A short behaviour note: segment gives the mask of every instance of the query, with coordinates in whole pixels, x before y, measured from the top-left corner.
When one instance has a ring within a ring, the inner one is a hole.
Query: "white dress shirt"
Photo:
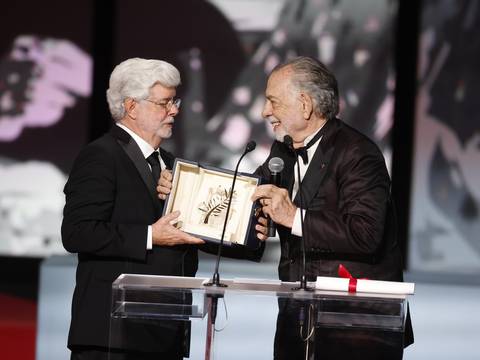
[[[133,139],[139,147],[145,159],[146,159],[155,151],[160,149],[155,149],[147,142],[130,129],[124,125],[120,123],[115,124],[126,131]],[[152,232],[152,226],[148,224],[146,249],[151,250],[153,245]],[[165,170],[166,166],[160,155],[159,157],[161,170]],[[147,163],[151,171],[151,166]]]
[[[304,165],[302,158],[299,156],[298,163],[300,166],[300,177],[302,182],[307,171],[313,157],[323,136],[321,136],[311,147],[307,149],[308,163]],[[306,210],[301,211],[299,206],[296,211],[293,224],[291,230],[291,234],[302,237],[301,216],[302,211],[304,218]],[[299,185],[298,173],[297,168],[297,162],[294,167],[294,179],[295,179],[292,192],[292,200],[294,199],[298,191]],[[322,128],[320,128],[312,134],[305,138],[304,143],[305,147],[309,142],[318,132]]]

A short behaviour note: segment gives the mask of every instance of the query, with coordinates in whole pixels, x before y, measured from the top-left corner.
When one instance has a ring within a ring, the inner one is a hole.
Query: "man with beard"
[[[161,218],[164,202],[158,198],[156,187],[161,169],[172,167],[174,157],[160,147],[162,141],[171,136],[174,118],[179,112],[180,100],[175,98],[176,88],[180,83],[180,74],[174,66],[163,61],[134,58],[120,63],[111,74],[107,98],[111,113],[115,123],[110,132],[85,147],[76,160],[65,188],[66,202],[62,227],[62,240],[66,251],[79,254],[68,346],[72,351],[71,359],[107,359],[109,355],[109,327],[112,282],[123,273],[194,276],[198,267],[197,247],[202,241],[175,228],[171,224],[179,215],[178,211]],[[142,324],[132,324],[132,341],[111,349],[110,359],[182,359],[185,337],[185,329],[182,323],[166,325],[162,332],[155,329],[143,329]]]
[[[303,273],[302,237],[306,248],[306,280],[315,281],[317,276],[337,276],[340,264],[347,268],[353,277],[392,281],[403,281],[401,252],[396,237],[396,223],[390,191],[390,180],[382,153],[372,141],[336,117],[339,110],[338,86],[334,75],[319,61],[306,57],[299,57],[276,67],[269,76],[266,91],[266,100],[262,114],[272,125],[276,140],[265,163],[254,172],[266,179],[270,178],[268,164],[271,158],[280,157],[285,164],[280,185],[259,185],[252,199],[260,202],[263,214],[276,222],[281,244],[281,255],[278,268],[280,280],[292,282],[301,280]],[[323,334],[315,356],[322,358],[388,358],[392,359],[401,358],[403,353],[396,340],[372,331],[349,332],[333,330]],[[304,358],[308,343],[300,335],[301,302],[282,299],[279,303],[274,355],[276,359],[291,359]],[[171,172],[163,172],[159,185],[160,196],[164,199],[171,189]],[[256,226],[257,236],[262,241],[267,239],[266,217],[260,217]],[[403,344],[407,346],[413,342],[413,334],[408,313]],[[297,157],[300,168],[300,181],[297,176]],[[302,215],[304,219],[304,234],[301,221]],[[292,140],[284,142],[287,136]],[[298,189],[301,181],[301,195]]]
[[[279,278],[283,281],[299,281],[303,273],[302,258],[302,237],[305,242],[306,256],[306,279],[314,282],[317,276],[338,276],[339,264],[345,266],[354,277],[393,281],[402,281],[402,259],[396,236],[395,220],[390,192],[390,180],[382,153],[372,141],[337,118],[339,107],[337,80],[327,67],[316,60],[306,57],[299,57],[276,67],[269,76],[266,91],[266,100],[262,114],[272,125],[276,140],[266,161],[256,172],[265,179],[269,179],[268,161],[274,157],[281,157],[285,163],[281,186],[261,185],[257,189],[252,199],[259,200],[264,214],[276,223],[281,245],[281,256],[279,266]],[[275,344],[275,357],[279,359],[296,358],[302,354],[304,345],[298,335],[298,308],[289,301],[280,301]],[[355,341],[355,336],[348,340],[342,335],[331,332],[338,351],[346,349],[340,344],[355,343],[366,350],[355,353],[364,356],[375,354],[377,346]],[[409,318],[406,327],[405,346],[414,341]],[[265,241],[267,232],[263,220],[257,225],[258,237]],[[284,141],[287,135],[292,138],[292,146],[287,145]],[[296,158],[300,167],[300,179],[297,178]],[[304,230],[301,224],[302,215],[304,220]],[[374,345],[378,339],[373,338]]]

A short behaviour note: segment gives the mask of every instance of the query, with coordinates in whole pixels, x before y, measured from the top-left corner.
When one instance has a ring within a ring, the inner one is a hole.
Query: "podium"
[[[407,300],[405,296],[397,295],[349,293],[330,291],[293,291],[296,284],[274,280],[240,279],[222,280],[228,287],[207,287],[203,285],[210,279],[182,277],[121,274],[112,285],[112,299],[110,333],[110,349],[128,349],[135,351],[154,353],[173,347],[187,357],[195,359],[267,359],[273,356],[277,359],[340,359],[346,356],[350,359],[401,359],[403,352],[403,338],[407,309]],[[271,350],[269,354],[258,354],[251,340],[245,342],[244,335],[254,338]],[[239,350],[232,350],[231,346],[222,349],[222,342],[236,343]],[[260,332],[259,329],[266,327],[270,330]],[[256,315],[250,316],[253,311]]]

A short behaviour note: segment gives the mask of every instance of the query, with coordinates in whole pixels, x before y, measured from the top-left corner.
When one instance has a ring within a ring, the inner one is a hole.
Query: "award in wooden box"
[[[257,243],[255,236],[250,236],[250,232],[253,227],[254,204],[251,198],[260,182],[259,177],[250,174],[238,173],[233,194],[231,192],[234,172],[229,170],[201,165],[197,163],[176,158],[173,168],[172,190],[166,200],[163,215],[179,210],[180,214],[176,227],[186,232],[210,242],[220,242],[230,195],[232,199],[224,240],[224,245],[247,245],[249,238],[252,246]]]

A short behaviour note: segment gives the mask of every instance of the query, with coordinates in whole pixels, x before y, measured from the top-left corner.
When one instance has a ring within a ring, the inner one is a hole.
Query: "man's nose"
[[[271,106],[267,100],[265,103],[261,114],[263,118],[266,118],[272,115]]]
[[[179,113],[179,108],[176,106],[174,105],[173,104],[169,110],[169,114],[168,112],[169,115],[174,117],[175,116]]]

